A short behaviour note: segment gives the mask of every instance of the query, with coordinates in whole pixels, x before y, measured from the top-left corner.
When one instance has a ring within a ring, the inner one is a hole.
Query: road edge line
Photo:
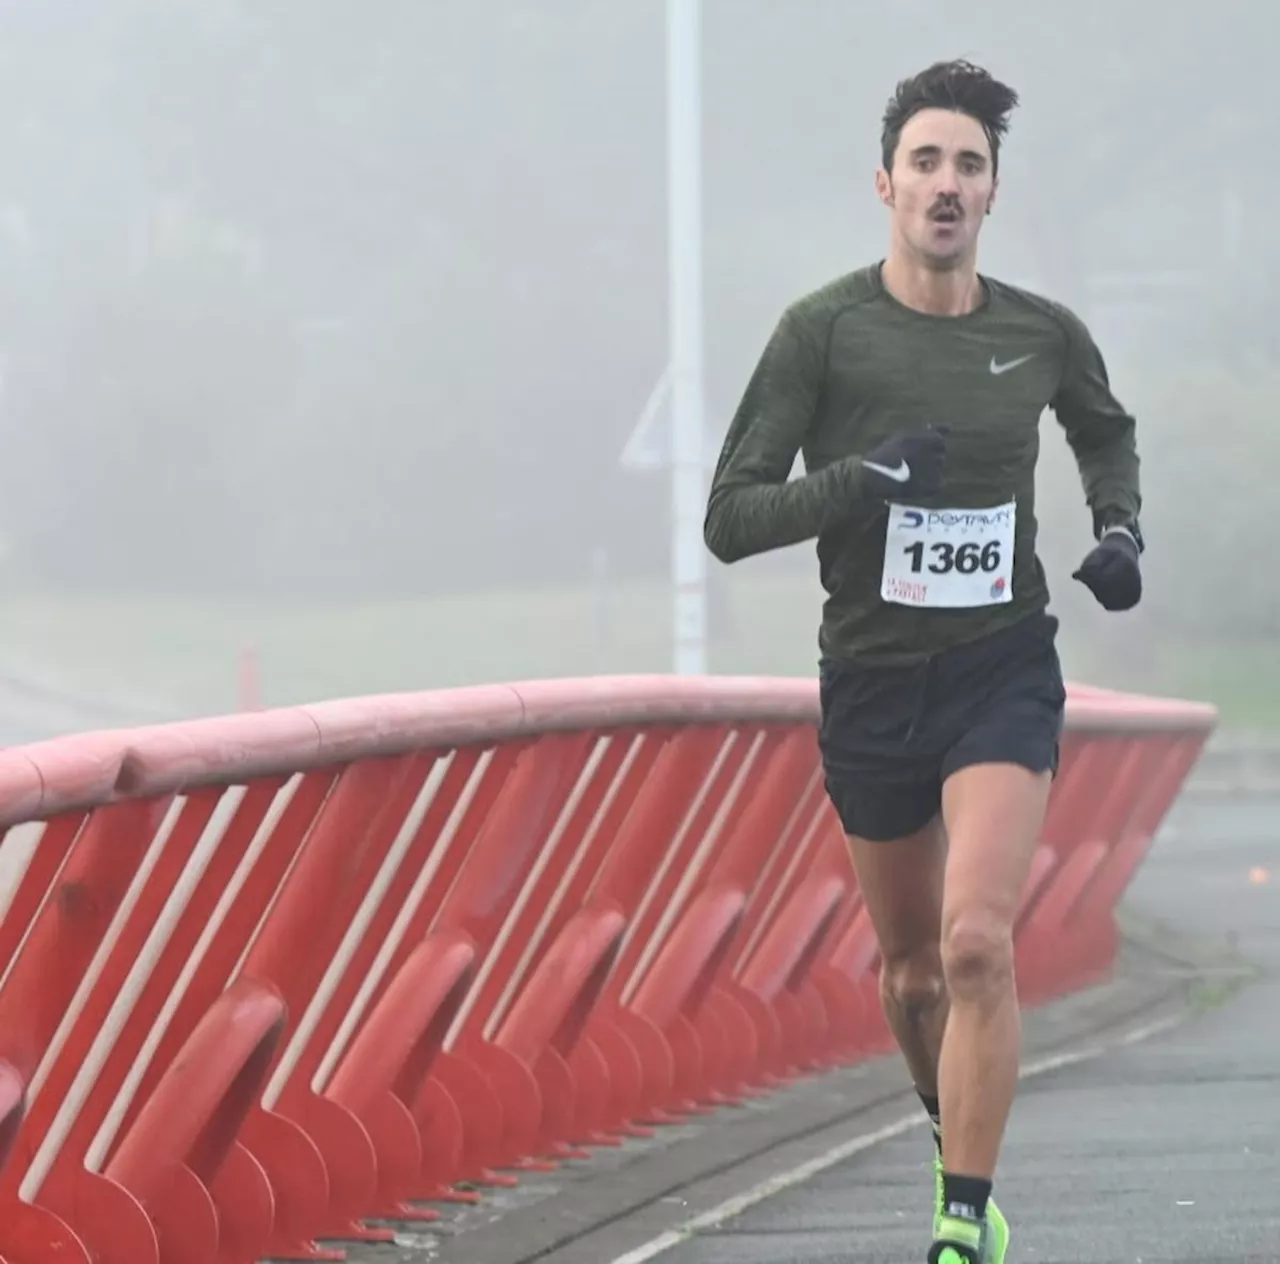
[[[855,1155],[924,1124],[925,1119],[917,1109],[910,1114],[873,1131],[856,1136],[807,1161],[763,1181],[625,1253],[609,1260],[607,1264],[643,1264],[688,1241],[700,1232],[715,1228],[753,1206],[804,1182]],[[1189,1010],[1183,1009],[1178,1012],[1136,1027],[1112,1039],[1097,1042],[1030,1061],[1019,1069],[1019,1082],[1085,1062],[1154,1037],[1182,1023],[1189,1015]]]

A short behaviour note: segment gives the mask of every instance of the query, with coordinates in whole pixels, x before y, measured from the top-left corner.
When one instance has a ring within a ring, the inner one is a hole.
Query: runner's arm
[[[1110,527],[1128,527],[1141,548],[1142,543],[1138,522],[1142,506],[1135,420],[1119,403],[1112,392],[1104,360],[1086,326],[1067,309],[1058,311],[1067,337],[1066,364],[1062,380],[1051,404],[1076,459],[1088,505],[1092,513],[1095,539]]]
[[[846,514],[856,499],[860,459],[850,456],[797,479],[787,479],[815,416],[825,371],[826,349],[790,310],[780,320],[768,342],[729,427],[713,477],[704,524],[704,539],[711,553],[724,564],[813,538]]]

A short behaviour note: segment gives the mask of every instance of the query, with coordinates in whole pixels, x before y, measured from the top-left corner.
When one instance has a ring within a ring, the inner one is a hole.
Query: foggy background
[[[624,468],[619,457],[668,356],[664,2],[660,0],[46,0],[0,7],[0,707],[20,733],[231,709],[256,690],[267,704],[530,676],[671,669],[669,474]],[[1230,726],[1267,730],[1280,712],[1280,593],[1270,556],[1280,375],[1273,69],[1280,15],[1242,2],[989,0],[981,7],[922,0],[705,0],[703,29],[705,342],[709,446],[714,449],[778,314],[799,294],[883,255],[888,223],[873,191],[881,111],[896,81],[941,57],[970,56],[1022,93],[1002,155],[1000,200],[982,238],[981,270],[1066,301],[1091,325],[1122,401],[1138,415],[1148,543],[1145,603],[1131,615],[1105,615],[1069,576],[1092,540],[1077,473],[1051,413],[1042,422],[1041,537],[1070,677],[1218,701]],[[726,569],[711,559],[711,671],[813,673],[821,598],[812,543]]]

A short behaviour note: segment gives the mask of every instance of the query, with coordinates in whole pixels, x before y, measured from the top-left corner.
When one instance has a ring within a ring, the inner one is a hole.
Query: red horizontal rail
[[[394,755],[418,749],[495,743],[535,734],[646,724],[818,722],[817,688],[808,681],[770,678],[625,676],[387,695],[62,738],[0,751],[0,826],[40,818],[129,796],[153,795],[328,766],[359,758]],[[1092,691],[1067,697],[1067,726],[1081,732],[1213,731],[1217,710],[1207,705]]]
[[[0,752],[0,862],[9,895],[0,935],[0,1260],[12,1264],[342,1258],[316,1242],[387,1240],[380,1222],[436,1219],[447,1202],[482,1198],[484,1189],[803,1074],[890,1047],[877,996],[878,954],[836,818],[824,795],[816,742],[817,688],[811,681],[746,678],[605,677],[374,697],[59,739]],[[1111,969],[1117,951],[1114,910],[1217,721],[1212,707],[1077,687],[1069,691],[1063,761],[1017,927],[1019,986],[1030,1003],[1085,986]]]

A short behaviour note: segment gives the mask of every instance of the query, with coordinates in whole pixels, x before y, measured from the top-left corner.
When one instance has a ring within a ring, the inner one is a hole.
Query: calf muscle
[[[916,834],[888,844],[851,838],[849,842],[862,896],[880,947],[881,959],[879,986],[884,1014],[919,1092],[936,1098],[938,1063],[947,1016],[947,1000],[940,951],[946,843],[938,820]]]
[[[949,1011],[940,1056],[938,1080],[942,1118],[944,1163],[948,1171],[991,1180],[1016,1091],[1021,1034],[1014,968],[1013,932],[1021,895],[1045,813],[1050,783],[1049,774],[1034,774],[1017,766],[992,764],[969,767],[954,775],[944,788],[944,814],[950,839],[942,920],[941,961],[949,999]]]

